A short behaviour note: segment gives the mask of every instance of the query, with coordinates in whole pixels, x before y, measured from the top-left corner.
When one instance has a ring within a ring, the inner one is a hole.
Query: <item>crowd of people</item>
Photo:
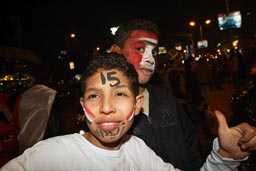
[[[173,83],[178,80],[183,81],[176,69],[180,64],[180,58],[174,57],[169,65],[175,64],[176,71],[168,70],[166,77],[172,87],[165,87],[161,84],[156,84],[150,79],[157,70],[158,45],[159,33],[157,25],[151,21],[138,19],[125,23],[119,27],[114,37],[114,44],[110,47],[111,53],[92,58],[81,80],[81,86],[82,98],[73,99],[79,101],[83,110],[79,122],[86,124],[87,129],[84,135],[78,134],[70,134],[63,136],[64,132],[55,132],[48,137],[43,136],[20,153],[19,157],[15,158],[2,167],[2,170],[69,170],[73,169],[78,170],[90,169],[95,170],[111,170],[115,169],[126,170],[173,170],[177,168],[184,170],[236,170],[242,161],[246,160],[251,153],[256,150],[256,128],[246,123],[240,123],[229,129],[224,115],[217,110],[215,113],[219,123],[218,136],[215,140],[207,125],[203,125],[210,140],[214,139],[212,152],[205,161],[201,156],[199,134],[196,128],[196,123],[200,120],[202,125],[206,123],[203,117],[204,108],[211,79],[207,72],[203,60],[197,65],[202,67],[193,68],[193,60],[186,61],[184,70],[185,86],[181,89],[182,82],[176,89]],[[55,110],[55,116],[59,116],[58,104],[56,110],[52,107],[53,101],[46,108],[42,107],[48,115]],[[189,99],[189,104],[186,109],[179,99]],[[56,117],[60,126],[63,122],[61,117]],[[43,135],[48,122],[44,122],[44,131],[39,135]],[[203,71],[204,75],[201,77],[196,76]],[[34,122],[35,129],[40,122]],[[182,90],[187,92],[181,95]],[[76,107],[77,111],[80,112],[80,108]],[[74,161],[73,155],[77,156]],[[178,59],[177,63],[172,61]],[[56,96],[56,91],[52,94]],[[205,78],[209,80],[204,82]]]

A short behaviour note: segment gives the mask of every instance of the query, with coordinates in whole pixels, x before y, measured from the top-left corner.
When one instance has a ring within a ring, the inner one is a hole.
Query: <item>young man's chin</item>
[[[140,85],[144,85],[148,83],[150,79],[151,78],[147,79],[140,79],[139,81]]]

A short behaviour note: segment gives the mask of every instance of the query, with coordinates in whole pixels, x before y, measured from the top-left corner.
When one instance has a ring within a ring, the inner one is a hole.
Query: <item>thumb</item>
[[[217,118],[218,124],[219,124],[218,129],[219,131],[223,131],[228,129],[229,128],[225,117],[223,113],[217,110],[214,112]]]

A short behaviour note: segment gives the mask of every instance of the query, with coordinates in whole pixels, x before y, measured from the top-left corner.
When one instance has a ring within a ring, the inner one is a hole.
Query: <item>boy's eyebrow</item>
[[[158,44],[157,40],[156,39],[146,38],[142,38],[141,40],[140,38],[138,42],[143,43],[149,44],[153,46],[157,46]]]
[[[99,91],[101,89],[96,87],[90,87],[85,89],[85,93],[86,91]],[[120,85],[114,86],[113,88],[130,88],[130,86],[129,85],[119,84]],[[112,86],[111,86],[112,87]]]
[[[91,88],[87,88],[86,87],[85,92],[90,91],[98,91],[100,89],[95,87],[89,87]]]
[[[114,87],[121,88],[129,88],[129,86],[128,85],[124,85],[120,84]]]

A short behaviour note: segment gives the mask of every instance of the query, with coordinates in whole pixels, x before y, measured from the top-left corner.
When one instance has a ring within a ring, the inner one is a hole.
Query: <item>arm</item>
[[[249,125],[245,123],[240,124],[234,127],[229,128],[227,124],[226,120],[223,114],[219,111],[215,111],[216,116],[219,124],[218,130],[218,134],[219,139],[215,139],[213,146],[213,149],[211,153],[208,157],[204,165],[201,169],[201,171],[205,171],[205,170],[209,171],[220,170],[230,171],[237,170],[237,168],[240,164],[240,162],[246,160],[252,151],[256,150],[256,128]]]
[[[221,156],[236,159],[241,159],[247,157],[248,157],[251,152],[256,150],[256,128],[251,126],[250,125],[246,123],[242,123],[234,127],[229,128],[227,124],[226,120],[224,116],[221,112],[217,111],[215,111],[215,112],[219,125],[218,131],[220,144],[220,148],[218,152]]]

